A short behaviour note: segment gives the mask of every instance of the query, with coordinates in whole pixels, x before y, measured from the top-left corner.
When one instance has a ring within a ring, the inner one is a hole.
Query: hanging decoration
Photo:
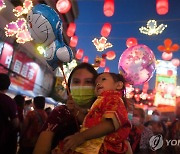
[[[101,35],[104,37],[108,37],[111,31],[111,24],[109,23],[105,23],[102,28],[101,31]]]
[[[171,60],[171,61],[173,65],[177,67],[180,66],[180,60],[176,58],[174,59]]]
[[[107,60],[111,60],[115,59],[116,55],[114,51],[108,51],[106,54],[106,58]]]
[[[16,38],[16,42],[19,43],[24,43],[32,40],[32,39],[28,31],[26,21],[24,18],[18,18],[14,23],[14,21],[9,23],[9,24],[6,25],[4,29],[5,29],[5,35],[8,37],[14,36],[15,34]]]
[[[155,64],[156,60],[154,55],[151,49],[145,45],[137,45],[126,49],[122,54],[119,60],[118,69],[119,69],[119,73],[124,75],[124,76],[129,83],[135,85],[140,85],[146,82],[151,79],[155,70]]]
[[[68,44],[72,47],[76,47],[76,46],[78,42],[78,37],[76,36],[72,36],[70,39],[70,44]]]
[[[18,6],[13,9],[13,11],[14,15],[18,17],[24,14],[26,14],[32,9],[33,5],[32,1],[30,0],[26,0],[23,2],[23,6]]]
[[[164,15],[168,13],[169,5],[168,0],[156,0],[156,10],[159,15]]]
[[[68,0],[58,0],[56,4],[56,7],[59,12],[63,14],[67,13],[70,9],[71,7],[71,2]]]
[[[76,30],[76,24],[73,22],[71,22],[68,27],[67,30],[67,36],[72,37],[74,34]]]
[[[128,38],[126,42],[126,45],[129,49],[129,47],[137,45],[138,43],[137,39],[133,37],[129,38]]]
[[[88,63],[89,59],[88,56],[84,56],[83,58],[83,62],[86,63]]]
[[[110,72],[110,71],[109,67],[105,67],[104,72]]]
[[[75,57],[79,60],[83,57],[84,51],[83,49],[78,49],[76,53]]]
[[[147,23],[147,27],[143,27],[143,26],[140,28],[139,29],[140,32],[147,35],[153,35],[153,34],[157,35],[162,33],[167,26],[168,25],[160,24],[161,25],[157,26],[157,21],[153,20],[149,20]]]
[[[3,8],[7,8],[6,7],[4,0],[0,0],[0,12]]]
[[[174,54],[170,53],[163,52],[162,55],[162,59],[165,60],[171,60],[173,55]]]
[[[99,40],[96,38],[95,37],[92,41],[95,46],[98,52],[99,51],[101,52],[108,48],[111,48],[113,45],[111,43],[107,42],[107,39],[105,37],[101,37]]]
[[[158,48],[159,51],[169,53],[167,54],[172,53],[179,50],[179,48],[180,48],[178,44],[172,44],[172,40],[168,38],[169,39],[165,39],[164,41],[164,45],[159,45]]]
[[[104,0],[104,4],[103,11],[105,16],[109,17],[113,16],[114,12],[114,0]]]

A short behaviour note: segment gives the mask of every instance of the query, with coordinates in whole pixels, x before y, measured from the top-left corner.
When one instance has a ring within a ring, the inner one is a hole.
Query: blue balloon
[[[27,18],[27,26],[32,38],[33,38],[34,42],[40,45],[44,46],[46,51],[45,58],[47,62],[53,69],[54,71],[59,65],[59,63],[68,62],[70,62],[73,58],[73,53],[70,47],[65,44],[63,40],[62,30],[63,32],[62,22],[59,16],[55,10],[48,6],[44,4],[38,4],[32,8],[32,11],[28,13]]]

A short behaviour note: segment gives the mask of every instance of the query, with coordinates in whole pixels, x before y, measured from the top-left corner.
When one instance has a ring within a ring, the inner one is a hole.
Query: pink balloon
[[[174,66],[179,66],[180,64],[180,60],[178,59],[172,59],[171,61]]]
[[[137,45],[126,49],[122,54],[120,57],[118,65],[119,73],[123,74],[126,80],[131,84],[136,85],[140,85],[150,80],[153,75],[155,68],[155,64],[156,60],[154,55],[150,48],[145,45]]]
[[[171,60],[173,55],[174,54],[170,53],[169,54],[165,52],[163,52],[162,57],[163,60]]]

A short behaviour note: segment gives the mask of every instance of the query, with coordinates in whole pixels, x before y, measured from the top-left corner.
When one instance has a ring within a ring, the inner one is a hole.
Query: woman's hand
[[[76,134],[69,136],[64,139],[65,144],[64,145],[64,150],[63,148],[64,152],[65,153],[69,150],[70,150],[74,151],[76,147],[80,145],[85,142],[85,139],[81,133],[76,133]]]

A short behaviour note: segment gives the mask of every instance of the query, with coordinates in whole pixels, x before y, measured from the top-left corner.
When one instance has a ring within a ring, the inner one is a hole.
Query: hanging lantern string
[[[68,84],[66,78],[63,67],[63,64],[61,63],[59,63],[59,66],[62,72],[63,76],[66,86],[66,89],[69,97],[71,95],[70,92]]]

